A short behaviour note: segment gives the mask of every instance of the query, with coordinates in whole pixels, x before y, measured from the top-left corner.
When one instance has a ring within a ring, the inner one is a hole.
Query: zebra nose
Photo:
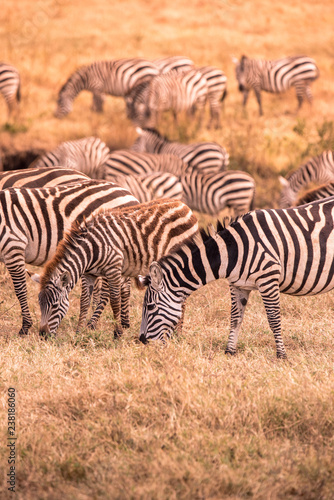
[[[39,331],[39,335],[42,337],[47,338],[50,334],[50,330],[48,324],[44,325],[41,325]]]
[[[147,340],[145,335],[143,334],[141,334],[139,339],[143,344],[147,344]]]

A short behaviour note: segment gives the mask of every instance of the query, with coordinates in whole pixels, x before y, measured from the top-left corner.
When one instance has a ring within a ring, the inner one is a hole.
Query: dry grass
[[[146,348],[137,342],[141,312],[142,292],[133,291],[130,330],[116,343],[112,337],[111,312],[105,313],[97,331],[74,334],[78,313],[79,289],[73,290],[71,307],[54,340],[45,343],[38,339],[39,312],[35,285],[29,283],[29,301],[34,321],[30,337],[19,339],[20,311],[7,273],[0,268],[1,445],[0,449],[1,481],[0,498],[9,498],[6,488],[7,461],[6,436],[7,387],[14,386],[17,391],[17,499],[90,499],[94,498],[173,499],[236,499],[248,497],[259,499],[334,499],[334,473],[333,293],[305,299],[282,296],[283,335],[289,358],[288,362],[276,361],[274,343],[258,293],[252,296],[246,313],[237,357],[225,358],[230,306],[227,284],[223,281],[213,283],[195,293],[189,300],[183,335],[170,341],[165,349],[152,345]],[[82,93],[75,102],[73,112],[60,122],[53,117],[58,89],[76,66],[98,59],[137,56],[155,57],[172,54],[185,54],[200,64],[212,64],[224,69],[229,79],[229,93],[224,107],[222,131],[194,130],[185,124],[178,133],[167,119],[162,127],[174,140],[215,140],[229,149],[232,167],[252,172],[257,182],[256,206],[275,206],[278,198],[277,176],[297,166],[305,158],[333,145],[333,14],[332,1],[272,4],[266,0],[250,2],[230,1],[159,3],[144,1],[77,3],[59,0],[21,1],[3,6],[0,13],[0,36],[4,58],[18,67],[22,75],[22,104],[19,122],[0,134],[3,149],[52,148],[60,141],[96,134],[113,147],[128,146],[135,137],[135,131],[126,119],[123,100],[109,97],[103,115],[90,112],[90,95]],[[231,56],[244,54],[275,58],[286,54],[305,53],[317,59],[322,76],[313,86],[315,100],[312,111],[306,106],[297,117],[293,112],[297,104],[293,91],[283,96],[263,95],[265,117],[259,117],[254,96],[250,96],[246,114],[242,111]],[[0,100],[0,116],[6,116],[5,104]]]

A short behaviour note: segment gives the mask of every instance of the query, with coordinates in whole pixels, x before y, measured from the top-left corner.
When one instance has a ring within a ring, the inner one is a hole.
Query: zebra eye
[[[149,304],[148,303],[147,308],[149,311],[154,311],[152,310],[156,309],[156,305],[154,304]]]

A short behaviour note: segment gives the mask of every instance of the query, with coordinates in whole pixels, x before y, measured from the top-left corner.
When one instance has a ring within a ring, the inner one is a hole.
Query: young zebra
[[[334,195],[334,182],[330,182],[332,183],[324,184],[314,189],[312,189],[306,192],[295,202],[294,206],[297,206],[309,203],[314,201],[317,200],[323,199]]]
[[[199,109],[199,116],[198,125],[201,125],[208,92],[208,88],[206,80],[199,71],[194,69],[181,73],[174,71],[154,77],[146,83],[136,87],[126,96],[127,116],[137,125],[147,127],[155,127],[159,121],[163,111],[172,110],[175,124],[177,127],[177,116],[182,111],[187,111],[188,114],[193,115],[195,110]]]
[[[70,76],[59,92],[55,116],[59,118],[68,114],[72,109],[72,105],[74,100],[81,91],[87,90],[93,93],[93,109],[99,112],[103,110],[104,93],[115,96],[124,96],[135,86],[159,74],[159,70],[154,63],[141,58],[135,58],[131,59],[123,59],[107,61],[98,61],[86,66],[82,66]]]
[[[142,153],[130,150],[116,150],[109,154],[108,158],[104,165],[100,168],[99,175],[103,179],[112,181],[115,176],[122,175],[133,175],[135,176],[147,174],[158,171],[162,172],[166,172],[180,177],[187,167],[184,161],[177,156],[172,154],[166,154]]]
[[[99,213],[85,223],[73,225],[71,230],[60,244],[54,257],[45,267],[41,280],[41,290],[39,296],[41,311],[41,322],[40,331],[42,335],[55,333],[69,306],[69,293],[83,274],[92,278],[103,276],[109,285],[110,300],[115,320],[114,333],[116,337],[122,334],[121,317],[121,285],[123,281],[136,276],[141,272],[147,272],[152,261],[160,258],[181,242],[195,235],[198,229],[197,220],[188,207],[180,201],[160,200],[128,208]]]
[[[216,216],[225,208],[233,209],[235,217],[245,213],[252,209],[255,192],[255,182],[251,175],[242,171],[229,171],[205,175],[193,168],[188,170],[181,178],[181,182],[183,189],[183,195],[182,200],[191,208],[196,211]]]
[[[172,142],[162,135],[155,129],[142,129],[137,126],[136,130],[139,135],[130,150],[137,152],[144,152],[162,154],[172,154],[177,156],[183,160],[188,166],[195,167],[204,173],[213,173],[226,170],[229,163],[229,155],[223,147],[214,142],[204,142],[189,144],[183,144],[176,142]]]
[[[171,199],[177,199],[181,200],[183,196],[183,188],[179,177],[165,172],[154,172],[138,176],[126,175],[122,176],[120,175],[115,177],[114,180],[118,185],[122,186],[131,192],[140,203],[144,203],[156,199],[166,198]]]
[[[144,299],[140,339],[144,343],[152,339],[162,339],[165,334],[169,337],[182,316],[182,307],[187,297],[194,291],[213,280],[225,278],[229,281],[232,302],[230,333],[225,353],[236,354],[237,341],[245,309],[251,290],[258,290],[262,298],[270,327],[274,335],[278,358],[286,358],[285,347],[281,336],[280,293],[303,296],[319,294],[331,290],[334,286],[334,197],[326,199],[295,208],[256,210],[245,215],[225,228],[219,226],[219,232],[211,231],[211,236],[204,242],[183,247],[159,261],[151,264],[149,276],[139,278],[141,285],[149,285]]]
[[[39,267],[52,257],[56,249],[58,243],[74,221],[81,221],[91,215],[95,210],[103,208],[109,209],[121,206],[131,206],[139,203],[125,188],[106,182],[89,180],[74,184],[62,186],[43,188],[11,188],[0,191],[0,262],[4,263],[12,279],[16,295],[20,303],[23,320],[20,334],[27,334],[32,322],[28,306],[25,269],[25,262]]]
[[[217,68],[210,66],[206,66],[202,67],[196,68],[203,76],[207,80],[208,90],[208,96],[207,96],[210,107],[210,120],[208,124],[209,129],[213,124],[217,130],[221,125],[221,103],[226,96],[227,92],[227,78],[224,72]]]
[[[28,188],[49,187],[74,183],[91,180],[88,176],[74,169],[66,169],[61,167],[53,168],[43,167],[45,168],[32,168],[16,170],[12,171],[0,172],[0,190],[6,189],[12,187],[18,187],[16,188],[24,187]]]
[[[279,178],[282,188],[279,203],[279,208],[286,208],[292,206],[295,202],[297,198],[299,190],[306,187],[310,183],[325,183],[334,181],[334,151],[325,151],[320,155],[310,159],[309,161],[301,166],[286,178],[281,177]]]
[[[16,112],[18,110],[18,106],[21,98],[21,91],[20,76],[18,70],[13,66],[7,63],[1,62],[0,65],[0,92],[3,96],[6,102],[8,111],[7,120],[9,121],[15,111]]]
[[[107,160],[110,154],[110,150],[104,142],[98,138],[94,137],[87,137],[78,140],[63,142],[58,145],[55,149],[37,158],[31,165],[31,167],[52,167],[60,165],[69,168],[74,168],[83,172],[91,178],[98,178],[100,169],[101,169]]]
[[[261,90],[273,93],[281,93],[286,91],[291,87],[295,87],[298,103],[298,110],[301,106],[305,97],[311,104],[312,100],[312,95],[310,83],[319,77],[319,70],[314,60],[305,56],[294,56],[272,61],[252,59],[242,55],[240,62],[234,59],[236,66],[236,77],[239,84],[239,89],[243,94],[243,104],[245,107],[250,90],[253,89],[258,102],[260,115],[263,115],[261,100]]]
[[[194,68],[194,62],[190,59],[186,57],[182,56],[171,56],[167,57],[155,59],[154,58],[153,62],[158,68],[160,73],[163,74],[167,73],[171,71],[184,72]]]

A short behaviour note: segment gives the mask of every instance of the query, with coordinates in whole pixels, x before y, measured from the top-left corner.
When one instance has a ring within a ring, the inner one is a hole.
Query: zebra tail
[[[220,99],[221,102],[223,102],[226,97],[228,92],[227,93],[227,89],[224,89],[224,91]]]
[[[16,98],[19,103],[21,99],[21,84],[20,81],[17,89]]]

